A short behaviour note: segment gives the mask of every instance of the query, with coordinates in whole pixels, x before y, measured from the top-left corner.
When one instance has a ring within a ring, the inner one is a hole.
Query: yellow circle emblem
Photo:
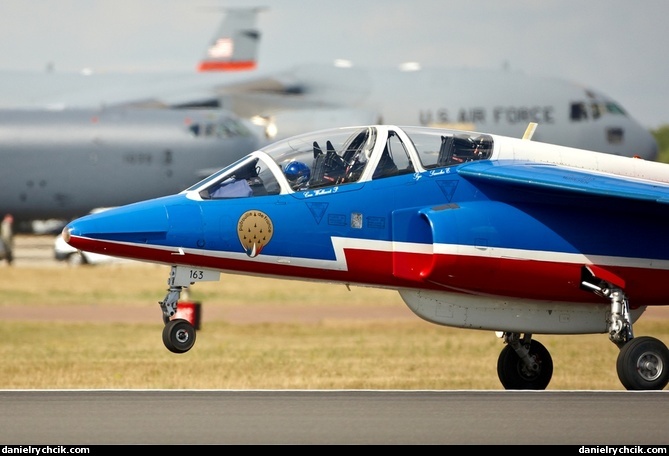
[[[245,212],[239,219],[238,224],[238,237],[246,253],[250,257],[254,257],[260,254],[262,250],[270,241],[273,233],[273,225],[271,219],[263,212],[255,210]]]

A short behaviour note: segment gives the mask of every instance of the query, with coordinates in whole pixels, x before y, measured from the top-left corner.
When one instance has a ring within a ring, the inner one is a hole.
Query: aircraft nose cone
[[[656,161],[659,157],[659,149],[657,141],[649,129],[644,128],[641,124],[630,118],[631,125],[623,129],[624,133],[624,145],[627,151],[626,156],[634,156],[651,161]]]
[[[64,227],[61,233],[61,236],[65,242],[69,244],[71,236],[70,235],[70,231],[68,227]]]
[[[79,218],[67,224],[63,231],[63,238],[71,245],[78,248],[79,238],[88,238],[98,240],[131,241],[135,242],[139,239],[145,239],[149,236],[158,236],[165,233],[169,228],[165,205],[159,199],[151,202],[137,203],[107,210]]]
[[[659,158],[659,147],[657,142],[654,136],[650,132],[646,132],[648,135],[641,135],[642,137],[638,139],[640,153],[638,154],[640,158],[645,158],[648,160],[657,161]]]

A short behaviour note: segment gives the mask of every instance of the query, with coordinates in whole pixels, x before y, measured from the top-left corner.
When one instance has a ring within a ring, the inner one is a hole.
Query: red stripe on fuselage
[[[515,298],[565,302],[607,304],[608,300],[580,288],[582,264],[458,255],[439,255],[435,261],[425,261],[433,255],[354,249],[344,249],[348,270],[334,270],[256,261],[263,256],[243,260],[188,253],[182,255],[148,246],[132,244],[124,244],[73,237],[72,244],[79,249],[143,261],[200,267],[235,273],[335,282],[374,286],[384,288],[416,288]],[[665,270],[642,268],[601,266],[605,269],[625,279],[627,285],[625,291],[633,308],[649,305],[665,305],[669,303],[668,288],[664,286]],[[416,279],[398,278],[393,275],[393,261],[410,261],[420,265],[431,264],[432,268],[424,275],[417,274]]]

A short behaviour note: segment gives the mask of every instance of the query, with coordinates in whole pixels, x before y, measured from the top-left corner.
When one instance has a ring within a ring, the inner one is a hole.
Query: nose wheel
[[[167,322],[163,330],[163,342],[167,349],[174,353],[184,353],[190,350],[194,345],[196,337],[196,330],[186,319],[176,319]]]
[[[176,274],[176,268],[173,266],[171,275],[168,281],[170,287],[164,300],[158,303],[161,305],[163,321],[165,324],[162,335],[163,342],[166,348],[172,352],[178,354],[187,352],[192,348],[195,342],[196,335],[194,326],[187,320],[179,318],[169,320],[177,314],[178,302],[180,295],[183,290],[183,285],[177,285],[173,283],[173,278]]]

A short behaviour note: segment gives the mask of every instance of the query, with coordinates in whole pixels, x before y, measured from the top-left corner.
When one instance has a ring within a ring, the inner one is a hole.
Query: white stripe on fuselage
[[[335,260],[268,255],[263,253],[253,258],[241,252],[217,251],[179,247],[155,246],[137,243],[105,241],[112,244],[123,245],[147,251],[171,252],[180,263],[187,263],[188,254],[224,259],[243,261],[250,261],[267,264],[291,266],[336,271],[348,271],[345,250],[361,250],[391,253],[395,252],[402,253],[427,255],[431,254],[476,257],[491,259],[503,259],[575,264],[596,264],[602,266],[620,266],[624,267],[669,270],[669,261],[643,258],[618,257],[546,251],[530,250],[451,244],[428,244],[362,239],[358,238],[330,237],[335,255]]]

